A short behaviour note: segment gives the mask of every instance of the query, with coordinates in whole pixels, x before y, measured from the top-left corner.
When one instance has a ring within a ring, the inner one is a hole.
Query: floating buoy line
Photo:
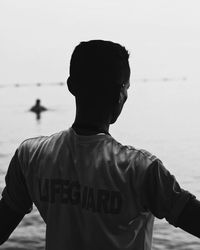
[[[11,87],[36,87],[53,86],[65,86],[66,84],[66,82],[64,82],[60,81],[62,82],[47,83],[43,83],[39,82],[35,83],[20,83],[4,84],[0,84],[0,88]],[[143,83],[152,82],[178,82],[187,81],[187,79],[186,77],[172,78],[166,77],[162,77],[164,78],[137,78],[133,79],[133,82],[145,82]]]

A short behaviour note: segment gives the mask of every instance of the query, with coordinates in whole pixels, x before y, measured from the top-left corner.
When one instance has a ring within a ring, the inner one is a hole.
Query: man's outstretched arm
[[[200,201],[195,198],[191,198],[186,204],[184,208],[177,221],[177,222],[176,226],[199,238],[200,238]]]
[[[17,226],[24,216],[26,214],[30,212],[32,208],[32,201],[30,197],[24,176],[21,167],[18,155],[18,149],[14,155],[9,165],[5,180],[6,184],[5,188],[4,188],[2,193],[2,197],[0,201],[0,244],[2,244],[8,239],[10,235]]]
[[[199,238],[200,238],[200,201],[196,199],[194,195],[187,191],[181,188],[173,175],[165,168],[160,160],[155,160],[146,170],[143,181],[143,189],[144,191],[142,196],[143,200],[144,207],[148,208],[157,218],[161,219],[165,218],[168,222],[176,227],[178,227],[191,234]]]
[[[16,212],[9,207],[5,202],[3,198],[0,201],[0,245],[4,243],[9,237],[14,230],[23,218],[25,214],[21,214]]]

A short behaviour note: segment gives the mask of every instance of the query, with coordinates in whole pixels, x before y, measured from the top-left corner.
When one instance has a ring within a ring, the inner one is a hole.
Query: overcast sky
[[[131,54],[130,62],[132,70],[132,77],[138,78],[143,77],[157,78],[162,77],[183,77],[198,76],[200,65],[200,1],[186,0],[67,0],[0,0],[0,84],[15,83],[56,82],[63,81],[67,78],[69,62],[73,48],[82,40],[99,39],[111,40],[125,45]]]

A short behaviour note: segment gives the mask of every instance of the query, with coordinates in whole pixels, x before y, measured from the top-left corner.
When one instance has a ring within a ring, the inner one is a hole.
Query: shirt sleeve
[[[18,156],[18,151],[17,149],[9,165],[7,173],[5,179],[6,185],[2,193],[2,196],[5,202],[10,208],[19,213],[24,214],[29,213],[32,209],[32,201],[30,197],[26,183],[21,169],[20,162]]]
[[[139,172],[138,177],[141,177],[138,186],[140,190],[138,193],[138,196],[142,205],[142,207],[151,211],[153,215],[160,219],[164,218],[171,224],[175,226],[177,225],[177,221],[179,216],[187,203],[191,197],[196,197],[187,191],[181,188],[175,177],[164,167],[162,163],[159,159],[155,158],[153,161],[149,160],[141,160],[139,166]]]

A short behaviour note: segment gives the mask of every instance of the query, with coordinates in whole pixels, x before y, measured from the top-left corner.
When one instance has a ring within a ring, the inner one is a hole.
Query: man
[[[161,219],[165,218],[170,224],[183,229],[200,238],[200,202],[190,193],[181,188],[174,177],[165,168],[159,159],[145,150],[139,150],[129,146],[123,146],[109,134],[109,126],[115,122],[120,114],[127,97],[130,75],[130,71],[128,59],[129,55],[125,48],[118,44],[108,41],[94,40],[87,42],[83,42],[78,45],[73,52],[70,64],[70,75],[67,82],[69,90],[76,98],[76,116],[72,127],[65,131],[60,132],[50,136],[33,138],[25,141],[18,148],[10,163],[6,177],[6,186],[3,191],[0,206],[0,240],[2,244],[7,239],[26,213],[30,212],[34,202],[47,226],[46,231],[46,249],[51,250],[108,250],[124,249],[135,250],[151,250],[151,244],[154,216]]]

